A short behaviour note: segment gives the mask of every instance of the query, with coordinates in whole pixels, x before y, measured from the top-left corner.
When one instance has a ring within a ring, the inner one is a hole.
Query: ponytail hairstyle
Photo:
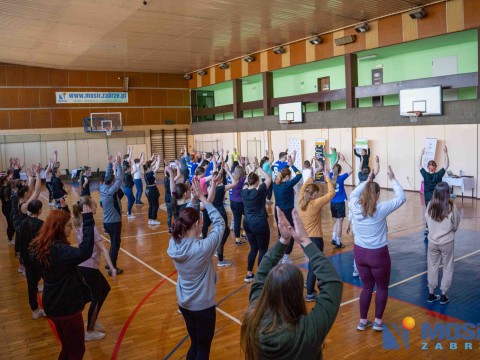
[[[175,185],[175,189],[172,193],[173,197],[172,195],[170,202],[172,208],[172,212],[175,213],[176,210],[178,205],[178,200],[183,198],[185,194],[186,193],[187,193],[189,189],[188,186],[183,183],[179,183]]]
[[[247,176],[247,182],[249,186],[252,186],[258,183],[259,181],[259,177],[256,173],[252,172]]]
[[[307,209],[308,205],[311,201],[315,199],[315,194],[319,192],[320,189],[319,189],[318,185],[312,183],[308,185],[307,185],[304,191],[304,193],[300,206],[302,211],[304,211]]]
[[[22,186],[18,188],[17,194],[20,199],[24,197],[28,192],[29,191],[29,187],[27,186]]]
[[[245,177],[245,170],[242,166],[238,165],[240,166],[236,166],[232,174],[237,180],[240,180],[244,175]]]
[[[264,165],[268,160],[269,162],[269,158],[266,156],[264,156],[261,160],[259,165],[261,166],[259,167],[263,167],[263,163]]]
[[[376,210],[377,200],[380,189],[379,185],[375,182],[367,182],[359,200],[360,204],[362,207],[362,215],[365,217],[369,216],[371,217],[375,214]]]
[[[139,164],[140,163],[140,159],[138,158],[136,158],[133,160],[135,164]]]
[[[200,165],[202,167],[208,167],[210,163],[211,162],[207,160],[203,160]]]
[[[337,163],[337,164],[334,165],[333,168],[337,168],[338,172],[337,173],[339,176],[340,174],[342,170],[342,169],[341,165]]]
[[[184,237],[187,231],[191,229],[194,224],[200,220],[200,212],[193,208],[184,208],[180,213],[178,218],[174,221],[173,228],[173,232],[172,236],[175,242],[179,244]]]
[[[435,187],[433,193],[432,198],[428,206],[428,214],[434,221],[439,222],[443,221],[449,214],[453,209],[453,203],[450,198],[450,189],[448,184],[444,182],[439,182]]]
[[[51,265],[50,251],[54,243],[63,243],[69,245],[70,244],[65,235],[65,226],[70,220],[70,214],[65,211],[56,209],[50,211],[49,215],[42,226],[38,235],[32,242],[30,246],[30,251],[35,253],[37,259],[43,268],[49,268]]]
[[[195,171],[194,175],[197,176],[204,175],[206,171],[204,167],[202,166],[198,166],[195,170]]]
[[[28,213],[30,216],[33,215],[38,215],[40,212],[42,208],[42,202],[39,200],[33,200],[28,204],[27,209]]]
[[[82,222],[83,218],[82,215],[83,205],[87,205],[91,207],[92,203],[92,198],[89,196],[82,196],[77,202],[73,204],[72,208],[73,212],[73,224],[75,228],[78,228],[82,226]]]
[[[276,177],[275,182],[278,185],[287,177],[291,176],[291,172],[289,168],[287,167],[279,171]]]

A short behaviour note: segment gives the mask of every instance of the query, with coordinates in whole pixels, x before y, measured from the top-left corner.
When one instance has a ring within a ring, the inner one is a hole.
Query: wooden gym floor
[[[463,215],[456,241],[455,268],[452,288],[450,293],[451,303],[447,305],[428,305],[425,300],[427,294],[423,208],[421,194],[408,191],[406,204],[388,218],[392,271],[391,291],[384,318],[401,349],[387,350],[388,343],[382,340],[382,334],[369,330],[362,332],[356,330],[359,314],[360,280],[352,278],[353,239],[344,233],[342,241],[347,245],[343,250],[334,250],[330,243],[333,224],[328,206],[323,209],[323,223],[325,252],[344,279],[344,290],[341,307],[337,319],[326,340],[323,354],[326,359],[433,359],[479,358],[480,340],[457,340],[429,341],[425,351],[421,333],[422,324],[447,324],[480,323],[480,310],[477,305],[480,294],[480,248],[478,240],[479,223],[478,201],[470,198],[455,199]],[[85,359],[184,359],[190,343],[182,316],[178,314],[175,284],[177,277],[173,263],[166,253],[169,239],[165,211],[158,211],[162,224],[158,226],[147,226],[147,205],[133,208],[137,218],[128,220],[126,216],[126,198],[123,202],[122,247],[117,265],[125,270],[115,284],[109,279],[112,289],[100,313],[99,319],[107,331],[103,340],[86,343]],[[0,267],[1,271],[0,312],[1,328],[0,359],[55,359],[61,348],[47,319],[32,320],[28,303],[26,280],[17,272],[18,261],[14,256],[13,247],[7,245],[5,219],[1,215],[0,228]],[[225,247],[225,258],[233,262],[233,266],[218,269],[217,298],[218,307],[216,329],[210,358],[231,360],[241,358],[239,339],[242,316],[247,305],[250,285],[243,282],[246,272],[246,262],[249,245],[235,246],[232,234]],[[402,319],[408,316],[413,317],[417,325],[402,340],[393,329],[393,325],[400,326]],[[306,274],[306,259],[297,244],[292,254],[294,260]],[[68,200],[71,204],[78,199],[78,185],[70,183],[67,187],[69,194]],[[44,211],[41,218],[45,219],[49,211],[46,189],[41,196]],[[95,219],[101,234],[105,236],[102,230],[102,211],[100,207]],[[276,239],[276,226],[271,215],[271,245]],[[392,196],[392,191],[382,190],[382,200]],[[374,319],[374,298],[368,318]],[[472,350],[464,350],[467,342],[472,343]],[[92,191],[93,197],[98,201],[99,191]],[[451,343],[455,343],[458,349],[450,351]],[[273,205],[268,205],[268,213],[272,215]],[[163,200],[164,188],[159,185]],[[75,244],[73,232],[70,241]],[[84,311],[85,319],[88,307]]]

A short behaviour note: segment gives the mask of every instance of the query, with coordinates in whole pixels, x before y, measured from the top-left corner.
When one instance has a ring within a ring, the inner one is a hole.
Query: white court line
[[[177,286],[177,283],[167,276],[157,270],[151,266],[141,260],[129,252],[124,249],[120,247],[120,251],[124,252],[125,254],[129,256],[155,273],[173,284],[173,285]],[[216,306],[216,310],[223,315],[228,318],[240,325],[242,325],[241,321],[223,310]],[[110,242],[110,240],[103,235],[99,235],[107,241]]]
[[[150,233],[145,233],[134,235],[122,237],[121,239],[131,238],[134,237],[138,237],[142,236],[147,235],[159,234],[168,232],[168,230],[163,231]]]
[[[424,272],[419,273],[408,278],[393,284],[388,287],[389,289],[391,288],[402,284],[416,278],[428,273],[428,271],[424,271]],[[464,259],[476,254],[480,252],[480,249],[468,254],[467,254],[454,260],[454,262],[456,262]],[[358,300],[359,300],[359,297],[347,301],[340,304],[340,307],[349,304]],[[443,265],[439,266],[443,268]]]

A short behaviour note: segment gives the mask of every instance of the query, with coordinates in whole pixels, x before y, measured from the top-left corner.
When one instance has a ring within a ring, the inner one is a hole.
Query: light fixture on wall
[[[418,8],[409,12],[409,16],[413,19],[417,19],[422,18],[426,16],[426,12],[425,12],[424,8]]]
[[[358,61],[368,60],[369,59],[375,58],[378,56],[375,54],[370,54],[372,55],[368,55],[360,57],[357,58]]]
[[[200,76],[203,76],[207,74],[207,70],[205,69],[201,70],[196,73]]]
[[[320,36],[317,35],[313,36],[310,40],[309,38],[309,43],[313,45],[317,45],[321,43],[322,43],[322,38]]]
[[[225,62],[220,64],[219,65],[218,67],[223,70],[225,70],[229,68],[229,64]]]
[[[249,63],[255,61],[255,57],[251,55],[248,55],[243,58],[244,61]]]
[[[355,26],[355,31],[358,33],[362,33],[367,32],[369,28],[368,23],[364,22],[364,23],[359,24]]]
[[[349,35],[347,36],[335,39],[334,41],[335,41],[336,46],[340,46],[355,42],[356,38],[356,35]]]
[[[284,54],[286,51],[286,49],[282,46],[278,46],[276,47],[272,50],[273,52],[274,53],[278,55]]]
[[[184,79],[187,80],[191,80],[193,76],[190,74],[188,73],[184,75]]]

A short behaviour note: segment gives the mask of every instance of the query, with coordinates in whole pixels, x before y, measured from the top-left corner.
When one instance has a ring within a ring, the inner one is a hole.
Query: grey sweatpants
[[[449,243],[441,245],[435,245],[430,242],[428,244],[427,258],[428,278],[428,287],[431,294],[438,285],[438,274],[441,261],[443,262],[443,274],[440,287],[442,294],[446,294],[451,285],[454,265],[454,241],[449,242]]]

